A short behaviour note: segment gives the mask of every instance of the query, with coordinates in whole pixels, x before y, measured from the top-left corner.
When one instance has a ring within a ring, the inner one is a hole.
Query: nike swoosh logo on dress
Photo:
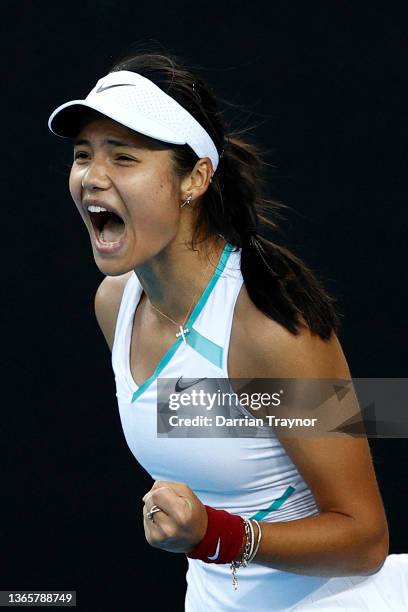
[[[206,379],[206,377],[202,378],[195,379],[187,384],[185,382],[183,385],[183,376],[181,376],[178,380],[175,385],[175,391],[178,392],[182,391],[192,386],[201,381]],[[186,379],[190,381],[192,380],[190,379]]]

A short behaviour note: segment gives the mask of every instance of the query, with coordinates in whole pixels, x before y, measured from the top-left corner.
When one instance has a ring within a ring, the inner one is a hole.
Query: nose
[[[95,191],[96,190],[105,190],[109,188],[111,184],[109,177],[103,164],[99,163],[95,160],[89,163],[84,171],[81,181],[81,185],[83,190]]]

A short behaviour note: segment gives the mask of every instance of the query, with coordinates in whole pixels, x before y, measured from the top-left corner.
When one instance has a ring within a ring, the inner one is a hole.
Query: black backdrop
[[[1,427],[3,484],[0,589],[77,589],[78,607],[85,610],[183,609],[185,559],[152,549],[144,541],[141,518],[142,498],[152,482],[130,454],[121,430],[109,353],[93,316],[93,296],[102,276],[94,264],[88,237],[68,193],[67,180],[71,153],[69,144],[48,134],[46,123],[49,113],[61,102],[84,95],[130,45],[154,39],[198,69],[220,95],[238,106],[226,112],[231,128],[258,123],[252,137],[268,150],[270,193],[293,207],[284,226],[285,243],[314,268],[338,299],[343,322],[340,337],[353,377],[403,377],[406,373],[406,295],[405,286],[407,211],[406,97],[407,38],[402,3],[322,2],[318,4],[274,2],[267,8],[245,2],[209,3],[102,1],[75,2],[2,2],[6,54],[1,58],[7,82],[3,98],[3,239],[3,394]],[[392,552],[407,552],[405,440],[371,440],[376,469],[390,525]]]

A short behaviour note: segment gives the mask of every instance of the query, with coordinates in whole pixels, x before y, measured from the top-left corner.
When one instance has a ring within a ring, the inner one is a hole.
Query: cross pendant
[[[177,338],[181,336],[182,336],[183,341],[186,345],[187,343],[185,338],[185,334],[189,333],[189,329],[187,328],[183,329],[183,326],[179,325],[180,332],[176,334],[176,336]]]

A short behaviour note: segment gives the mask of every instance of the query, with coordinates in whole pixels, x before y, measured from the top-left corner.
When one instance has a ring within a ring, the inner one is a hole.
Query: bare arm
[[[321,513],[316,516],[286,522],[261,524],[263,536],[256,563],[295,573],[333,576],[374,573],[381,567],[388,553],[388,531],[384,512],[372,468],[368,449],[362,439],[334,440],[317,439],[302,439],[298,445],[294,439],[284,445],[314,493]]]
[[[319,509],[320,515],[286,522],[262,522],[262,540],[255,562],[285,571],[309,575],[327,575],[332,576],[373,573],[381,567],[388,553],[388,530],[386,518],[371,459],[369,446],[365,437],[291,437],[281,438],[281,443],[311,489]],[[296,337],[273,323],[266,323],[262,316],[263,333],[255,333],[253,319],[251,337],[254,341],[249,350],[248,361],[254,369],[253,376],[269,378],[329,378],[351,380],[351,375],[338,339],[334,336],[326,342],[304,330]]]
[[[128,279],[133,272],[129,272],[118,277],[106,276],[101,283],[98,288],[95,295],[95,314],[99,325],[110,350],[112,350],[116,323],[121,300],[124,288]]]

